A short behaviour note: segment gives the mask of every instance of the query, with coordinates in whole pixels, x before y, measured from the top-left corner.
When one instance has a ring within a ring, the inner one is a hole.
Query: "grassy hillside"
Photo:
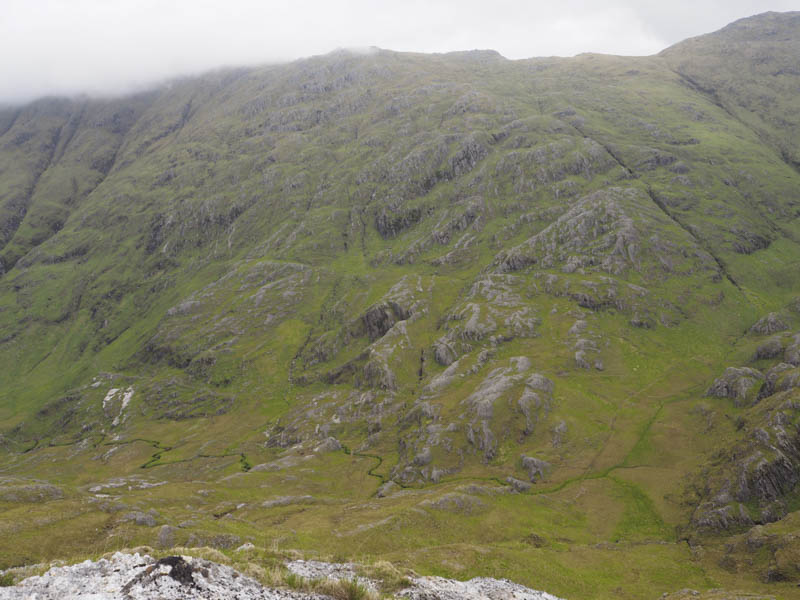
[[[389,560],[424,574],[502,576],[568,598],[643,598],[690,587],[742,589],[789,598],[800,571],[797,521],[800,514],[800,219],[798,15],[768,13],[643,58],[583,54],[569,59],[507,60],[489,51],[423,55],[378,50],[366,55],[342,51],[281,66],[222,71],[118,100],[48,99],[0,112],[0,304],[0,567],[76,557],[139,544],[237,547],[241,543],[339,558]]]

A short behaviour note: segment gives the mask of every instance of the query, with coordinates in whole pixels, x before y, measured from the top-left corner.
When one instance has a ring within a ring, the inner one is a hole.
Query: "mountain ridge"
[[[425,574],[506,576],[562,596],[611,597],[619,587],[632,597],[684,588],[735,587],[785,594],[798,572],[795,537],[800,438],[797,433],[800,201],[796,163],[800,74],[790,71],[800,38],[798,13],[766,13],[647,57],[594,55],[518,61],[380,51],[364,55],[337,53],[284,65],[217,72],[128,98],[83,101],[45,100],[0,115],[0,414],[6,528],[17,542],[0,545],[4,565],[153,542],[157,525],[169,527],[176,544],[221,546],[234,537],[324,553],[362,553],[413,565]]]

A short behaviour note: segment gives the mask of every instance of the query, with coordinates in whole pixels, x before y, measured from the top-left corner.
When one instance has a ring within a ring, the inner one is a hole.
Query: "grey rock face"
[[[395,237],[402,232],[418,223],[423,218],[423,212],[421,208],[416,207],[405,211],[397,213],[385,209],[376,216],[375,223],[376,228],[381,236],[385,239],[390,239]]]
[[[157,542],[159,547],[164,548],[170,548],[175,546],[175,541],[176,537],[177,529],[168,525],[163,525],[159,531]]]
[[[531,483],[520,480],[510,476],[506,478],[506,482],[517,492],[522,493],[530,490],[532,486]]]
[[[398,484],[392,481],[388,481],[380,486],[376,494],[377,498],[383,498],[391,495],[395,491],[399,488]]]
[[[706,500],[698,505],[691,522],[698,528],[718,531],[758,523],[768,523],[781,519],[787,512],[786,498],[800,482],[800,435],[795,424],[800,413],[800,405],[789,396],[775,395],[764,403],[775,402],[767,411],[761,414],[759,421],[747,429],[744,437],[721,451],[720,467],[702,475]],[[745,504],[750,507],[751,511],[745,510]],[[758,512],[751,512],[755,505]]]
[[[140,526],[154,527],[157,523],[155,517],[151,514],[138,511],[133,511],[128,513],[127,513],[122,517],[122,521],[132,522]]]
[[[392,301],[389,301],[370,308],[362,317],[362,322],[365,328],[370,341],[374,341],[384,336],[393,325],[399,321],[408,319],[412,314],[397,303]]]
[[[316,499],[310,495],[304,495],[300,496],[282,496],[265,501],[262,503],[262,507],[267,508],[273,508],[293,505],[312,504],[316,502]]]
[[[476,578],[463,582],[437,577],[422,577],[412,579],[413,586],[400,592],[398,596],[412,600],[558,600],[558,598],[547,593],[530,589],[506,580],[500,580],[488,578]]]
[[[62,490],[55,485],[42,483],[28,484],[20,484],[13,482],[0,482],[0,501],[9,502],[35,503],[61,499],[64,495]]]
[[[795,334],[792,339],[792,343],[786,349],[784,353],[784,362],[791,364],[795,366],[800,366],[800,334]]]
[[[390,391],[396,389],[397,385],[396,378],[393,372],[385,361],[376,356],[370,359],[363,368],[363,386],[373,389],[378,389]]]
[[[784,350],[783,343],[779,337],[772,337],[758,347],[754,355],[754,360],[771,359],[778,358]]]
[[[781,319],[777,313],[770,313],[757,321],[750,329],[751,333],[762,335],[770,335],[779,332],[784,331],[788,329],[788,325]]]
[[[320,453],[325,453],[338,451],[342,450],[342,445],[336,438],[332,437],[328,437],[321,443],[315,448],[315,452]]]
[[[544,479],[551,466],[548,462],[537,458],[523,455],[522,458],[522,467],[528,472],[531,482],[536,482],[537,476],[540,481]]]
[[[749,516],[741,505],[737,509],[730,505],[719,507],[715,507],[713,504],[709,503],[700,506],[693,522],[698,528],[714,531],[718,531],[729,530],[735,527],[742,526],[749,526],[753,524]]]
[[[190,536],[186,544],[192,547],[205,546],[223,550],[236,548],[241,545],[241,537],[231,534],[221,534],[211,535],[198,533]]]
[[[89,598],[93,600],[149,600],[156,598],[163,600],[232,600],[238,598],[253,600],[326,600],[326,596],[263,587],[258,582],[235,571],[229,567],[201,559],[175,556],[157,560],[147,555],[115,553],[110,559],[101,559],[95,562],[87,561],[75,565],[51,568],[45,575],[30,577],[14,586],[0,589],[1,600],[75,600]]]
[[[436,362],[443,366],[448,366],[455,362],[457,355],[451,344],[447,343],[446,339],[439,339],[434,344],[434,358]]]
[[[418,466],[423,466],[427,465],[431,462],[433,457],[431,451],[429,447],[425,447],[415,456],[414,460],[414,464]]]
[[[461,514],[471,514],[485,508],[485,504],[478,498],[472,495],[456,493],[448,493],[434,500],[427,500],[420,503],[420,506],[446,512]]]
[[[760,372],[754,369],[746,367],[730,367],[725,370],[722,376],[716,379],[706,393],[707,396],[733,399],[737,406],[742,406],[755,399],[755,393],[761,385],[764,379],[764,375]]]
[[[289,571],[301,577],[308,579],[333,579],[350,581],[355,580],[370,591],[377,591],[377,586],[376,582],[358,575],[358,565],[351,563],[330,563],[314,560],[293,560],[286,564]]]
[[[780,363],[767,370],[764,384],[759,394],[759,398],[767,397],[778,392],[785,391],[793,388],[800,387],[800,368],[788,363]]]

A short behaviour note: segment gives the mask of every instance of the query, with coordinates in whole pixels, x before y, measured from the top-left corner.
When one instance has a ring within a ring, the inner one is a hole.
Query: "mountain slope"
[[[237,538],[325,553],[385,557],[434,574],[505,576],[564,597],[641,597],[692,586],[784,590],[797,574],[795,528],[800,451],[796,420],[800,279],[800,173],[796,165],[798,14],[767,13],[641,59],[586,54],[574,58],[510,61],[486,51],[434,55],[338,52],[282,66],[217,72],[134,97],[111,100],[44,100],[0,113],[0,414],[5,513],[0,559],[8,565],[169,538],[172,544],[235,546]],[[760,554],[748,558],[746,540],[758,534]]]

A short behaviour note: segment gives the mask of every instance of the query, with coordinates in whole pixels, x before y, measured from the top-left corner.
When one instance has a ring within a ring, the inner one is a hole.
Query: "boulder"
[[[773,359],[779,357],[784,351],[783,341],[779,337],[772,337],[757,348],[753,358],[757,360]]]
[[[342,445],[336,438],[332,437],[328,437],[315,448],[315,452],[320,453],[326,453],[338,451],[342,450]]]
[[[435,342],[433,347],[434,353],[434,358],[439,365],[448,366],[455,362],[457,356],[456,352],[450,343],[444,337]]]
[[[765,381],[759,393],[759,398],[764,398],[770,396],[775,393],[795,388],[800,386],[800,368],[792,364],[782,362],[769,369],[766,373]]]
[[[788,326],[780,317],[777,313],[770,313],[757,321],[749,330],[752,333],[760,335],[768,335],[787,330]]]
[[[522,455],[522,466],[528,473],[531,482],[535,483],[537,478],[542,481],[551,468],[551,464],[546,461],[533,457]]]
[[[125,514],[121,519],[124,522],[132,522],[137,525],[141,526],[152,527],[156,526],[157,523],[155,518],[152,514],[139,511],[133,511]]]
[[[15,485],[3,482],[0,488],[0,501],[5,502],[38,503],[62,499],[64,494],[60,487],[50,484],[43,483]]]
[[[515,492],[522,493],[529,491],[533,485],[531,483],[515,478],[512,476],[507,476],[506,481],[512,488]]]
[[[312,495],[302,495],[300,496],[282,496],[264,501],[261,506],[265,508],[272,508],[296,505],[302,505],[313,504],[317,501]]]
[[[736,406],[744,406],[756,401],[758,391],[765,376],[758,370],[746,367],[728,367],[720,378],[716,379],[705,394],[710,397],[726,398],[733,399]]]
[[[377,498],[383,498],[389,496],[401,487],[398,484],[390,480],[381,485],[376,494]]]
[[[162,548],[170,548],[176,545],[175,540],[175,535],[177,531],[174,527],[167,525],[163,525],[160,529],[158,534],[157,545]]]
[[[412,315],[409,311],[397,303],[392,301],[388,301],[374,306],[367,310],[361,318],[362,323],[371,342],[383,337],[396,322],[408,319]]]
[[[800,366],[800,334],[795,334],[790,345],[785,349],[784,356],[784,362],[796,366]]]

